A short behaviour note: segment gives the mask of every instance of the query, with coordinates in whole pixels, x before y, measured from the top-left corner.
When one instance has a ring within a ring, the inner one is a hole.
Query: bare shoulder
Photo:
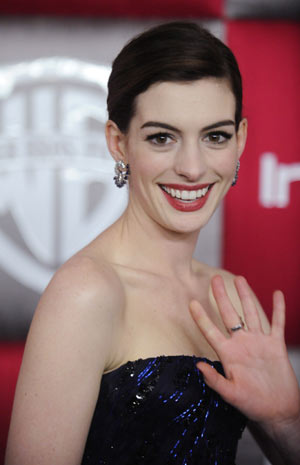
[[[82,309],[85,313],[92,312],[99,309],[105,311],[113,310],[115,312],[122,307],[122,301],[124,297],[123,287],[119,277],[109,263],[104,261],[95,260],[89,256],[82,254],[77,254],[65,263],[55,274],[46,289],[41,299],[39,306],[44,306],[50,297],[52,303],[63,303],[65,300],[72,301],[76,304],[76,309]],[[55,307],[51,306],[53,311]]]
[[[84,328],[87,338],[96,332],[100,335],[99,344],[105,335],[110,335],[106,345],[107,351],[105,365],[109,363],[108,357],[112,352],[110,345],[113,341],[112,333],[117,327],[124,305],[124,293],[122,284],[118,276],[106,261],[97,261],[90,257],[79,253],[65,263],[54,275],[41,298],[35,313],[32,324],[31,333],[41,320],[55,326],[64,325],[70,327],[80,325]],[[102,354],[106,352],[102,347]]]
[[[118,277],[108,263],[96,262],[90,257],[79,254],[71,259],[57,271],[43,295],[35,312],[26,343],[24,355],[17,385],[7,448],[7,465],[40,463],[62,465],[66,463],[73,465],[80,463],[89,427],[97,399],[102,375],[105,370],[114,360],[120,328],[119,322],[124,298],[121,284]]]

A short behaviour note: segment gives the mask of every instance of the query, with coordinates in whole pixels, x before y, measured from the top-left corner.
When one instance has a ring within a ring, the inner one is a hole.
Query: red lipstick
[[[205,184],[193,185],[169,184],[163,184],[163,186],[165,186],[169,188],[173,188],[173,189],[190,191],[193,190],[197,190],[205,188],[211,185],[208,183]]]
[[[179,211],[186,212],[191,212],[196,211],[202,208],[205,204],[210,194],[211,188],[209,188],[206,194],[198,199],[187,201],[182,201],[182,200],[172,196],[162,189],[161,189],[167,200],[172,207]],[[185,186],[174,184],[167,184],[163,186],[170,188],[182,190],[195,190],[202,189],[208,186],[213,186],[209,184],[199,185],[203,187],[193,186],[188,188]]]

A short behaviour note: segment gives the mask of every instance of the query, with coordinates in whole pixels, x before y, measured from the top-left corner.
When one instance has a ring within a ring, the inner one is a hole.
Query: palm
[[[207,384],[215,390],[228,402],[236,407],[252,420],[262,422],[277,422],[286,421],[299,415],[300,404],[299,389],[295,375],[288,359],[284,338],[284,301],[282,293],[278,292],[274,293],[274,308],[272,326],[269,335],[263,332],[257,310],[249,288],[244,278],[236,278],[236,286],[240,297],[244,312],[247,330],[239,330],[231,333],[229,338],[225,337],[209,318],[200,303],[196,301],[191,302],[191,312],[201,331],[217,353],[223,365],[226,377],[221,376],[208,364],[201,362],[197,365],[203,373]],[[239,317],[226,293],[222,278],[216,276],[212,281],[212,289],[225,326],[231,328],[237,325]]]

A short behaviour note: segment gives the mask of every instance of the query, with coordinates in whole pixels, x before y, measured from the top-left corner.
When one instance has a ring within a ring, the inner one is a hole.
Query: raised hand
[[[300,420],[300,403],[299,388],[296,377],[288,358],[284,337],[285,315],[285,306],[283,293],[276,290],[273,297],[273,312],[271,330],[267,335],[263,330],[260,319],[252,293],[244,277],[235,277],[235,284],[243,309],[246,327],[241,324],[241,320],[226,292],[222,277],[216,275],[212,280],[212,290],[223,321],[229,333],[228,338],[218,329],[208,316],[205,310],[198,301],[193,300],[190,304],[190,311],[196,323],[206,339],[218,355],[224,369],[226,378],[221,375],[207,363],[201,362],[196,364],[203,374],[207,384],[221,395],[223,399],[237,408],[250,419],[257,422],[274,425],[284,424]]]

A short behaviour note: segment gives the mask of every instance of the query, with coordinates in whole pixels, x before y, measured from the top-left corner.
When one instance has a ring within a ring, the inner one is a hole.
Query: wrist
[[[274,436],[281,436],[286,434],[290,434],[297,431],[300,435],[300,412],[296,415],[292,416],[288,418],[265,421],[260,422],[261,428],[265,430],[269,435]]]
[[[277,421],[261,422],[260,427],[271,441],[286,465],[296,465],[300,464],[300,412],[297,416],[282,420]]]
[[[275,408],[273,411],[273,415],[266,419],[262,419],[258,422],[263,429],[272,436],[275,435],[289,434],[295,432],[300,433],[300,392],[298,387],[298,396],[291,401],[285,403],[284,410],[282,407],[279,409]]]

